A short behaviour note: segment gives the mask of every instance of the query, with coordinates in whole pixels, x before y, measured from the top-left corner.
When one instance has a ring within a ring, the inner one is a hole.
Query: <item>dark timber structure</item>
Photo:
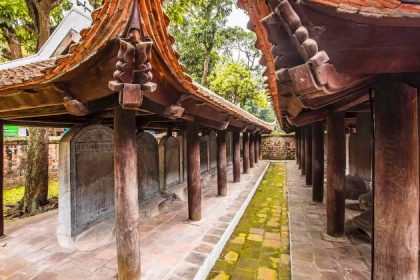
[[[323,199],[324,136],[327,144],[327,189],[326,200],[328,212],[328,233],[335,236],[344,234],[345,201],[347,181],[373,183],[373,208],[367,211],[375,215],[366,215],[364,231],[374,233],[372,279],[418,279],[419,218],[419,190],[418,95],[420,67],[420,3],[416,1],[386,1],[273,0],[260,1],[238,0],[239,6],[248,12],[250,19],[249,28],[256,33],[258,41],[256,45],[263,53],[262,63],[266,68],[265,76],[278,120],[284,131],[296,132],[297,146],[297,162],[307,182],[313,184],[313,200],[321,203]],[[346,132],[349,132],[349,176],[345,176],[346,158]],[[306,128],[312,124],[312,141]]]
[[[137,131],[151,130],[164,132],[168,130],[167,145],[173,143],[172,131],[186,137],[189,219],[196,221],[201,219],[201,206],[200,135],[207,135],[211,131],[218,131],[217,139],[218,153],[217,162],[219,195],[226,196],[227,188],[226,132],[233,132],[234,160],[234,182],[240,181],[240,131],[244,133],[244,172],[248,172],[250,163],[249,154],[253,155],[251,165],[255,163],[255,134],[272,132],[272,125],[262,121],[207,89],[193,82],[185,73],[183,67],[178,61],[179,55],[172,49],[173,39],[168,33],[169,20],[163,11],[161,0],[105,0],[102,6],[92,13],[93,24],[87,29],[82,31],[80,42],[71,46],[67,53],[50,59],[6,70],[0,71],[0,129],[3,124],[14,124],[30,126],[63,127],[98,124],[114,128],[114,177],[116,233],[118,256],[118,279],[139,279],[141,273],[140,260],[140,235],[137,164]],[[168,168],[175,168],[169,154],[165,159]],[[4,233],[3,220],[0,220],[0,236]],[[167,180],[180,180],[169,176]],[[247,142],[250,133],[252,142]]]

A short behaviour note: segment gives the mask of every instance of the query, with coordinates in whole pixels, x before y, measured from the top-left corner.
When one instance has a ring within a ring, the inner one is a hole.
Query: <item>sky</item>
[[[231,27],[239,26],[240,27],[248,31],[247,26],[249,19],[248,15],[241,9],[237,7],[235,5],[231,14],[229,17],[227,25]]]

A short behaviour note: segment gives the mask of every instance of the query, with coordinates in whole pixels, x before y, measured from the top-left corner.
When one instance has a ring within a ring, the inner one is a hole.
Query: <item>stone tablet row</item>
[[[91,125],[72,128],[60,141],[59,173],[59,185],[60,189],[59,202],[59,226],[58,230],[59,240],[68,240],[60,243],[70,243],[77,236],[91,227],[112,218],[114,214],[114,136],[112,128],[101,125]],[[186,179],[184,162],[186,157],[183,153],[186,144],[184,137],[163,136],[159,143],[153,135],[147,132],[139,132],[137,138],[139,197],[139,203],[150,199],[162,193],[166,193],[169,189],[182,183]],[[217,152],[216,133],[212,132],[207,136],[200,137],[201,163],[202,172],[213,174],[216,167],[216,156]],[[229,143],[229,152],[227,157],[231,159]]]

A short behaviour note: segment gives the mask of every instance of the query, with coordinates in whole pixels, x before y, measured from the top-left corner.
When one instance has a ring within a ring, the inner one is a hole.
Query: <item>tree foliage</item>
[[[69,10],[72,4],[67,0],[0,0],[0,61],[4,61],[11,60],[35,53],[46,41],[55,27],[59,24],[63,17],[64,11]]]
[[[166,11],[172,21],[171,32],[176,38],[176,47],[181,56],[182,61],[190,71],[193,78],[205,85],[207,81],[207,77],[214,65],[218,57],[216,50],[221,44],[223,34],[226,30],[227,17],[231,13],[233,5],[233,0],[168,0],[165,5]]]
[[[233,0],[166,0],[165,9],[171,21],[170,32],[175,38],[175,49],[180,53],[182,62],[193,79],[212,90],[226,99],[238,105],[264,120],[271,122],[275,120],[274,113],[267,98],[267,94],[262,76],[263,68],[259,63],[261,52],[255,47],[256,35],[239,27],[231,27],[227,26],[228,17],[232,11],[233,5]]]

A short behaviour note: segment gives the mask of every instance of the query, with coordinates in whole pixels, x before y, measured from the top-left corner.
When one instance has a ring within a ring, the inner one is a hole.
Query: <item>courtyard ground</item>
[[[286,189],[286,165],[283,163],[272,163],[245,213],[212,270],[208,279],[214,279],[251,280],[255,279],[264,280],[290,279],[289,248],[288,211]]]
[[[315,204],[311,202],[311,188],[305,185],[304,180],[294,161],[272,162],[267,174],[262,178],[269,162],[262,161],[248,174],[242,174],[241,183],[228,182],[228,197],[217,197],[216,176],[207,177],[203,182],[203,220],[198,223],[187,223],[187,202],[177,201],[172,207],[171,211],[153,218],[142,218],[142,257],[143,279],[246,279],[329,279],[357,280],[370,279],[370,245],[347,227],[345,238],[332,238],[326,235],[326,204]],[[0,279],[116,279],[116,249],[114,244],[89,252],[59,248],[55,235],[57,224],[57,210],[45,213],[6,224],[6,238],[0,240]],[[346,220],[349,221],[357,212],[346,207]]]

